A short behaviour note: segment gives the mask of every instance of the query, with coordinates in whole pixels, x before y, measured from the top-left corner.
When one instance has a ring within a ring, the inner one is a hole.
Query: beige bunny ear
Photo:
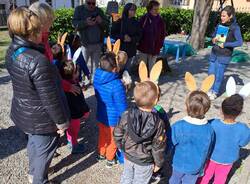
[[[117,55],[120,49],[120,45],[121,43],[119,38],[115,43],[113,49],[114,54]]]
[[[64,48],[64,46],[66,39],[68,33],[67,32],[63,34],[60,41],[60,45]]]
[[[164,61],[160,60],[155,64],[154,65],[151,70],[150,75],[150,80],[154,82],[157,82],[161,73],[162,69],[162,62]]]
[[[111,41],[109,36],[107,39],[107,44],[106,42],[108,52],[112,52],[112,46]]]
[[[213,75],[209,75],[209,76],[204,79],[206,80],[203,80],[201,88],[201,92],[202,91],[206,93],[210,90],[213,85],[215,80],[215,76]]]
[[[60,44],[61,42],[61,35],[62,34],[58,33],[57,42],[57,44]]]
[[[187,72],[186,71],[185,78],[185,79],[187,87],[190,91],[194,91],[197,90],[196,80],[195,79],[191,73]]]
[[[141,82],[148,80],[148,72],[147,67],[144,61],[141,61],[139,67],[139,75]]]

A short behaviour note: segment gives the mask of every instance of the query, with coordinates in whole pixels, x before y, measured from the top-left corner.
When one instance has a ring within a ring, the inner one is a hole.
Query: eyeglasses
[[[94,2],[87,2],[87,3],[90,7],[91,5],[94,6],[97,4]]]

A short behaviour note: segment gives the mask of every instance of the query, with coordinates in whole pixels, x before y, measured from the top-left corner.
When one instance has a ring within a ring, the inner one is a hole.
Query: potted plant
[[[249,51],[250,49],[250,30],[249,30],[243,34],[243,38],[246,43],[247,43],[247,47]]]

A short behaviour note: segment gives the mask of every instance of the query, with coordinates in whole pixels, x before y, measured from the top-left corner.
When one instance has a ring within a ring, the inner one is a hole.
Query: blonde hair
[[[136,103],[138,107],[145,108],[153,108],[159,97],[158,92],[157,86],[152,82],[150,81],[146,81],[136,84],[135,88],[134,89],[134,98]]]
[[[43,25],[48,23],[48,22],[52,23],[54,21],[55,17],[54,12],[50,5],[46,3],[42,3],[37,1],[37,2],[34,3],[29,6],[29,9],[33,12],[40,18],[41,22]]]
[[[119,69],[122,70],[123,70],[127,62],[128,58],[128,56],[126,52],[124,51],[119,51],[117,55],[117,60]]]
[[[33,37],[37,38],[41,33],[41,23],[39,17],[27,8],[25,7],[21,7],[14,9],[9,16],[8,19],[7,23],[10,36],[12,38],[16,35],[27,39]]]

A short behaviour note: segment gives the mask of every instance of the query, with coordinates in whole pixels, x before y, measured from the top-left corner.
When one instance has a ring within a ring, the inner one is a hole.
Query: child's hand
[[[81,92],[80,86],[79,88],[77,85],[73,84],[71,86],[70,92],[74,94],[76,96],[80,94]]]
[[[155,165],[154,166],[154,171],[153,172],[155,173],[159,171],[160,169],[161,168]]]

